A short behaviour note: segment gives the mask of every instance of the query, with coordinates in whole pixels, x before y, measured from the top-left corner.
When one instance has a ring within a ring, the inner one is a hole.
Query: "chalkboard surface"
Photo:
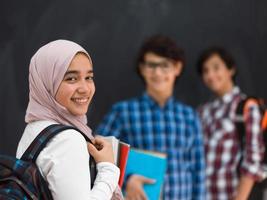
[[[201,82],[195,70],[195,63],[200,51],[213,44],[222,45],[229,49],[236,59],[239,71],[238,83],[245,92],[258,95],[267,98],[266,70],[267,62],[266,56],[267,48],[267,1],[261,0],[254,1],[248,0],[222,0],[218,1],[208,0],[199,1],[185,0],[118,0],[106,1],[78,0],[72,1],[28,0],[26,1],[2,1],[0,8],[0,72],[1,76],[0,81],[1,94],[0,103],[0,153],[15,154],[16,147],[24,128],[24,117],[28,99],[28,67],[31,56],[41,46],[49,41],[62,38],[72,40],[84,46],[91,55],[94,63],[95,79],[97,91],[88,115],[88,123],[93,129],[114,102],[141,94],[144,88],[141,81],[134,72],[134,60],[141,43],[148,36],[159,33],[168,35],[176,40],[179,45],[185,49],[187,61],[184,72],[175,89],[175,96],[182,101],[195,107],[208,99],[210,95]]]

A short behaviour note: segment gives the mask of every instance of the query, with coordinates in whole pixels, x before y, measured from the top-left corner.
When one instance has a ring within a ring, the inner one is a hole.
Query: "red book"
[[[130,145],[126,143],[120,141],[120,140],[113,136],[109,136],[104,138],[112,144],[112,145],[114,157],[115,164],[119,167],[120,171],[120,175],[118,184],[121,188],[123,184],[126,167],[128,156],[130,148]]]
[[[128,158],[129,151],[130,149],[130,145],[126,143],[120,141],[119,144],[119,160],[118,167],[120,168],[120,172],[119,183],[118,183],[121,188],[122,188],[123,183],[124,179],[125,172]]]

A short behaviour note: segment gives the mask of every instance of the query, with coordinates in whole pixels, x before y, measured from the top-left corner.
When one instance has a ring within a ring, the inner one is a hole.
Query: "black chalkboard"
[[[195,70],[195,63],[200,51],[213,44],[222,45],[229,49],[236,59],[239,71],[238,83],[245,92],[267,98],[265,75],[267,63],[266,55],[267,49],[267,1],[261,0],[254,1],[248,0],[222,0],[218,1],[208,0],[199,1],[185,0],[118,0],[106,1],[78,0],[72,1],[28,0],[26,1],[2,1],[0,8],[0,70],[1,74],[0,85],[1,91],[0,106],[1,110],[0,121],[0,153],[15,154],[17,144],[25,126],[24,117],[28,99],[28,67],[31,56],[41,46],[49,41],[62,38],[72,40],[80,44],[88,50],[94,62],[95,78],[97,91],[88,115],[88,123],[93,129],[114,102],[141,94],[144,88],[141,81],[134,72],[134,59],[141,42],[150,35],[159,33],[168,35],[176,40],[179,45],[185,49],[187,59],[184,73],[178,82],[175,91],[175,96],[194,107],[208,99],[209,94],[202,84]]]

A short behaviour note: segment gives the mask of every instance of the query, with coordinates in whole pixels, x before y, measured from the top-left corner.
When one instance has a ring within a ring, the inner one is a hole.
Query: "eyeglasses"
[[[157,67],[161,69],[162,72],[166,73],[170,72],[173,68],[172,62],[167,60],[165,61],[158,62],[154,62],[148,61],[143,63],[142,66],[146,68],[146,70],[151,71],[155,71]]]

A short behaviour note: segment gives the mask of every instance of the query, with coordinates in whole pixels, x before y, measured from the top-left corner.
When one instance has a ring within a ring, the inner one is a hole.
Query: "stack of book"
[[[129,152],[130,148],[130,145],[121,141],[115,137],[113,136],[107,136],[109,137],[104,137],[110,142],[111,142],[113,149],[114,158],[115,164],[119,167],[120,171],[120,175],[118,184],[119,184],[120,187],[122,187],[124,179],[126,166]]]
[[[161,189],[163,185],[167,164],[166,158],[166,154],[157,152],[141,150],[137,149],[131,149],[129,155],[126,170],[126,175],[132,174],[136,174],[141,175],[148,178],[156,180],[157,181],[153,184],[145,184],[144,187],[145,192],[149,200],[156,200],[160,199],[161,193]]]

